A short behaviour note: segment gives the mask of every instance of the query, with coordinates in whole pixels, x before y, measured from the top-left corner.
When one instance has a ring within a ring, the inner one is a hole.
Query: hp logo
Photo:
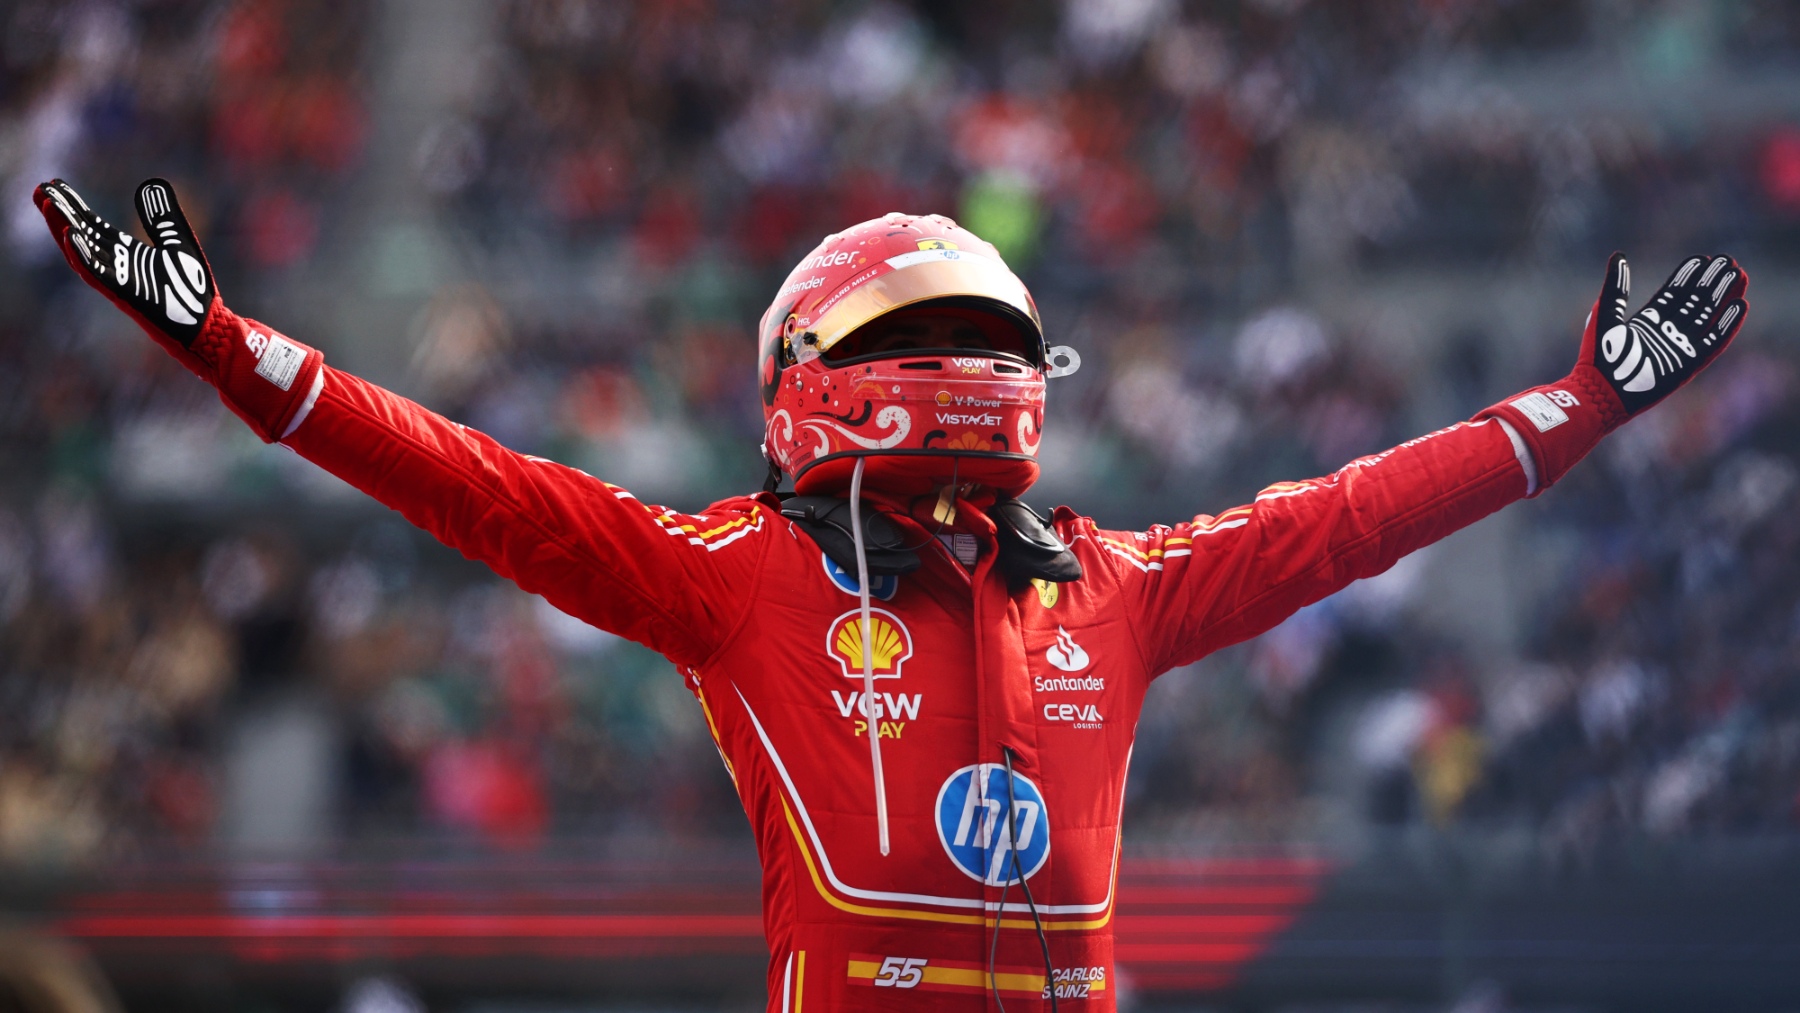
[[[1001,764],[988,763],[963,767],[952,774],[941,787],[935,806],[938,836],[951,860],[965,874],[992,887],[1019,883],[1013,855],[1026,878],[1036,873],[1048,858],[1050,829],[1042,795],[1030,779],[1014,774],[1012,791],[1013,809],[1011,820],[1005,814],[1008,799],[1007,772]]]

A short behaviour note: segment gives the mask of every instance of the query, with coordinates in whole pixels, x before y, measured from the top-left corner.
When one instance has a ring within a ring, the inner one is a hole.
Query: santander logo
[[[1090,659],[1086,651],[1074,641],[1066,630],[1059,624],[1056,641],[1046,652],[1046,659],[1050,665],[1064,672],[1078,672],[1088,667]]]

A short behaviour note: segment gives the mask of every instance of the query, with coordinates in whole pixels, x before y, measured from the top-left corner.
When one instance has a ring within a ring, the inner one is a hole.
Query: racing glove
[[[1667,397],[1709,365],[1739,331],[1746,314],[1747,273],[1729,256],[1689,257],[1642,308],[1629,316],[1630,271],[1624,256],[1615,252],[1608,264],[1606,281],[1588,318],[1574,370],[1560,381],[1524,392],[1477,414],[1475,419],[1498,418],[1507,422],[1517,442],[1523,442],[1536,469],[1528,469],[1528,495],[1536,495],[1562,477],[1608,433]]]
[[[139,185],[135,204],[150,243],[143,242],[100,218],[67,183],[59,179],[37,186],[33,198],[70,265],[88,283],[130,316],[146,333],[186,367],[219,390],[223,402],[266,442],[274,442],[294,430],[316,399],[324,378],[322,353],[253,320],[236,315],[222,303],[209,265],[167,181],[153,177]]]

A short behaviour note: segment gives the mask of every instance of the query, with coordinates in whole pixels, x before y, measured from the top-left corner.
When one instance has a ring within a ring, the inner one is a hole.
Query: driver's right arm
[[[585,622],[645,644],[679,664],[696,665],[710,657],[747,615],[775,511],[758,500],[739,500],[708,514],[689,516],[642,504],[628,493],[572,468],[520,454],[384,389],[325,365],[320,353],[223,305],[209,267],[168,183],[153,178],[140,186],[136,204],[151,242],[143,242],[104,221],[64,182],[41,185],[33,196],[72,267],[185,366],[218,389],[225,404],[267,442],[279,442],[400,513],[439,539]]]
[[[579,619],[649,646],[680,664],[697,665],[707,659],[745,616],[775,511],[755,500],[743,500],[713,514],[685,515],[641,503],[628,492],[575,469],[508,450],[489,437],[448,420],[408,400],[347,373],[324,366],[322,387],[310,412],[280,443],[402,514],[414,524]]]

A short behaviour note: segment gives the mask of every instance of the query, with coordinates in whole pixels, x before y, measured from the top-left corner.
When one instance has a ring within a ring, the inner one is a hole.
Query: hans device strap
[[[808,534],[826,555],[848,573],[856,574],[857,566],[848,499],[819,496],[792,496],[782,502],[781,513]],[[864,544],[866,548],[868,572],[873,576],[904,575],[917,570],[922,563],[915,549],[906,547],[902,531],[876,510],[866,510],[862,514]]]
[[[998,564],[1015,590],[1035,578],[1057,583],[1072,582],[1081,579],[1083,572],[1080,563],[1050,525],[1048,519],[1039,515],[1023,502],[1015,499],[1002,499],[989,509],[989,515],[995,524],[998,547]]]
[[[1015,589],[1035,578],[1060,583],[1079,580],[1083,574],[1078,560],[1041,515],[1019,500],[998,501],[989,511],[997,530],[998,565]],[[848,572],[855,572],[856,562],[848,499],[817,496],[792,496],[783,501],[780,512],[808,534],[828,557]],[[917,570],[921,563],[915,547],[907,547],[901,531],[879,512],[871,510],[863,513],[864,535],[869,573],[874,576],[903,575]]]

